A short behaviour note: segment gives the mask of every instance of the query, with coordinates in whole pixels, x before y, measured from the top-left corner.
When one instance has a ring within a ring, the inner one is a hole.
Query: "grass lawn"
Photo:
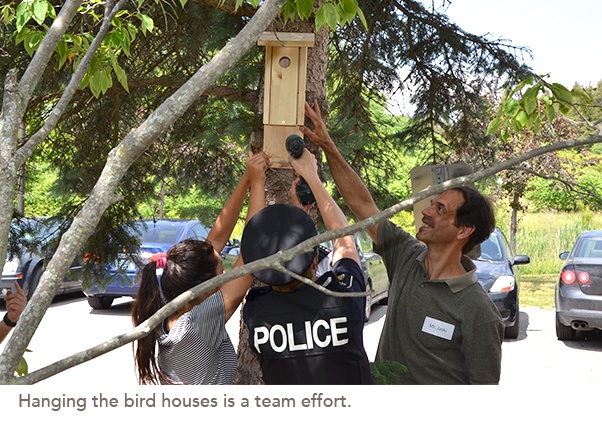
[[[557,274],[539,275],[527,275],[521,274],[519,281],[519,298],[521,307],[535,306],[544,309],[555,309],[554,298],[554,294]]]

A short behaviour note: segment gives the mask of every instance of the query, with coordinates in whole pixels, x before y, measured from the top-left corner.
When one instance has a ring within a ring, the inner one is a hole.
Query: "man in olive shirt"
[[[476,267],[465,255],[489,236],[495,227],[495,219],[490,202],[474,188],[465,186],[448,190],[434,197],[430,206],[423,210],[423,222],[415,238],[387,220],[367,229],[375,245],[375,251],[383,256],[390,280],[387,314],[376,357],[377,361],[395,361],[405,365],[409,371],[398,378],[402,384],[497,384],[500,378],[503,323],[498,311],[476,279]],[[307,103],[304,109],[316,128],[299,127],[303,134],[323,149],[335,182],[345,201],[359,221],[378,214],[379,210],[364,183],[344,159],[329,135],[315,102],[313,110]]]

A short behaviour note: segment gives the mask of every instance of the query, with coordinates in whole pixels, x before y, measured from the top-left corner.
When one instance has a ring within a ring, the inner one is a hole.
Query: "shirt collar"
[[[476,271],[476,266],[472,260],[463,254],[461,261],[462,265],[467,271],[464,275],[454,278],[443,280],[442,281],[438,280],[433,281],[428,279],[426,282],[445,282],[453,293],[456,293],[477,282]],[[417,260],[426,272],[425,260],[427,252],[426,247],[423,252],[418,255]]]

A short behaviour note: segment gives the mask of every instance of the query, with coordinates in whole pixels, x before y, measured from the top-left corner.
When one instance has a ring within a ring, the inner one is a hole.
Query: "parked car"
[[[555,289],[556,328],[556,335],[559,340],[576,340],[578,331],[587,331],[602,330],[602,229],[580,233],[570,252],[566,251],[562,252],[559,257],[565,261],[560,271],[558,280]]]
[[[479,282],[497,307],[504,321],[506,338],[517,338],[519,333],[519,287],[516,277],[515,266],[522,265],[530,263],[530,257],[523,254],[512,255],[506,238],[499,228],[495,228],[490,237],[481,244],[480,255],[473,259],[477,268],[476,274]]]
[[[13,221],[11,225],[11,232],[13,236],[13,247],[7,254],[0,283],[0,298],[4,298],[6,290],[13,288],[14,281],[18,282],[29,300],[32,296],[43,273],[47,262],[51,257],[51,251],[59,236],[59,223],[54,219],[48,219],[20,218]],[[82,291],[81,267],[81,259],[77,258],[73,263],[61,286],[57,291],[57,295]]]
[[[167,219],[154,220],[142,220],[135,225],[140,233],[140,248],[133,254],[138,258],[132,258],[131,254],[124,253],[105,276],[112,280],[104,287],[95,286],[84,291],[90,306],[95,309],[107,309],[111,306],[115,298],[124,297],[135,297],[139,288],[138,271],[147,263],[149,258],[155,254],[165,252],[173,245],[185,239],[191,239],[206,240],[209,231],[199,220]]]
[[[372,241],[366,231],[361,231],[355,234],[356,245],[358,250],[362,267],[366,281],[366,291],[371,291],[371,294],[366,297],[365,321],[368,322],[371,312],[372,306],[376,304],[387,304],[389,282],[388,275],[381,256],[374,252]],[[331,251],[332,245],[329,243],[320,245],[320,263],[316,272],[316,277],[327,271],[330,264]]]

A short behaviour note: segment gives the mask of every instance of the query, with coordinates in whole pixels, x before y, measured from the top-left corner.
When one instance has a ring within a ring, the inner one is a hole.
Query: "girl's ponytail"
[[[145,265],[141,271],[140,286],[136,297],[132,306],[132,319],[134,326],[138,326],[145,321],[160,309],[165,304],[159,278],[157,276],[157,264],[154,260]],[[158,327],[145,337],[137,340],[134,346],[134,357],[138,373],[138,380],[140,384],[158,384],[159,380],[164,381],[163,376],[157,365],[156,358],[156,344],[160,328]]]

